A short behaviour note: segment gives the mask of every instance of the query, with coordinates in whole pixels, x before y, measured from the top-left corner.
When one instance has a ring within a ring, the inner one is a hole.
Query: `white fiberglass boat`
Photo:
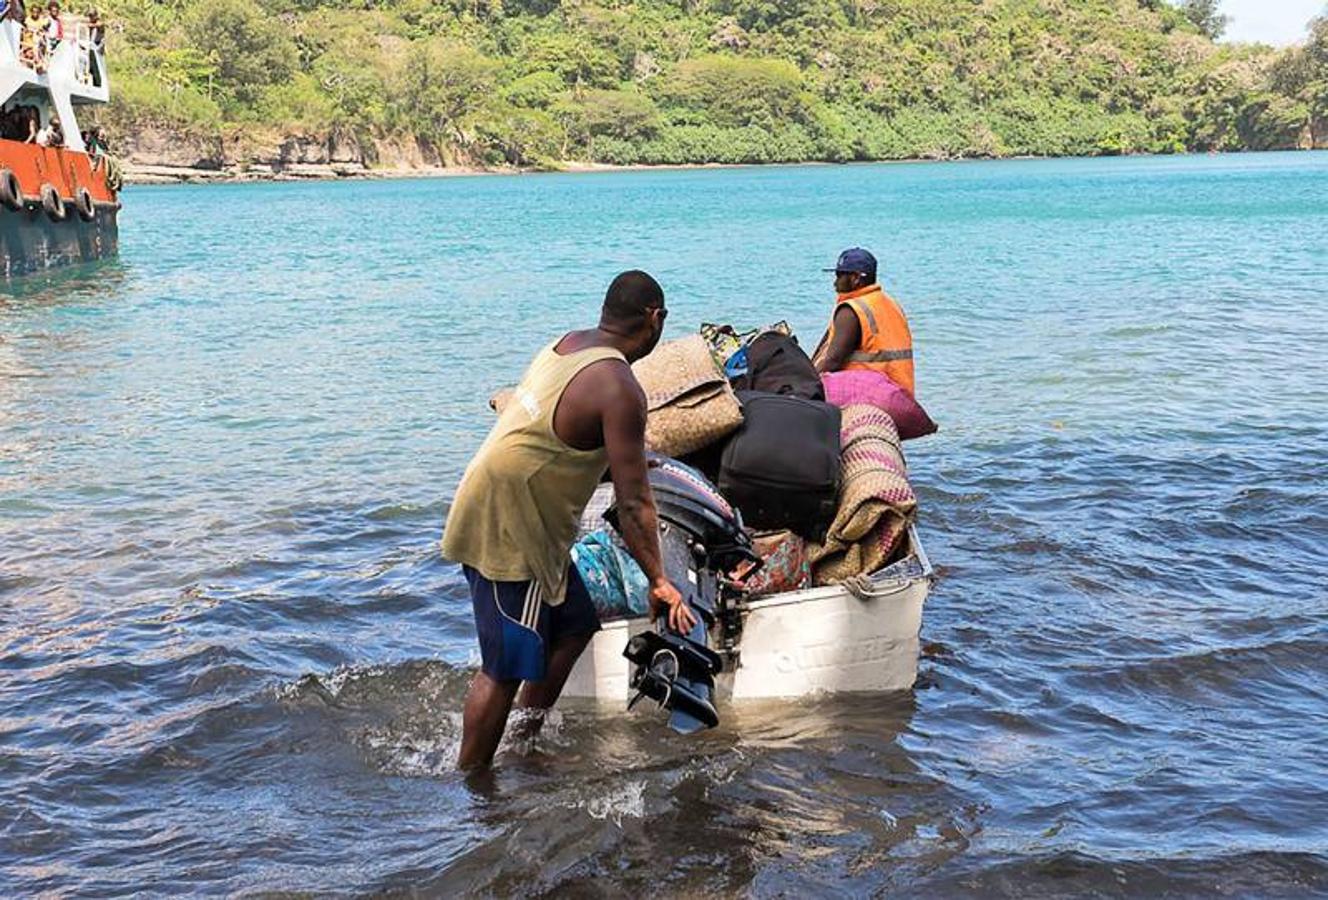
[[[724,670],[715,681],[719,700],[736,701],[765,698],[789,698],[818,693],[876,693],[909,689],[916,679],[922,609],[935,575],[914,527],[909,526],[907,556],[870,576],[857,594],[844,586],[825,586],[741,601],[719,610],[717,627],[711,629],[712,647],[724,658]],[[630,636],[653,627],[646,617],[607,620],[577,664],[562,693],[565,698],[623,704],[631,698],[632,663],[622,655]]]

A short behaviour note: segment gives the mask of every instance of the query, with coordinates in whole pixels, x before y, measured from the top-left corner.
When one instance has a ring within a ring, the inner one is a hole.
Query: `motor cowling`
[[[690,540],[694,550],[703,556],[702,567],[716,573],[729,573],[743,563],[759,563],[759,557],[755,554],[750,537],[743,528],[741,515],[703,474],[689,466],[668,457],[651,456],[648,476],[659,517],[663,522],[682,530]],[[618,528],[616,504],[605,513],[605,518]]]

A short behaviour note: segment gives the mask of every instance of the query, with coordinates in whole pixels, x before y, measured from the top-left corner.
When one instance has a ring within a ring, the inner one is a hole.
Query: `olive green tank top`
[[[470,566],[491,581],[538,581],[547,604],[558,605],[563,600],[571,547],[578,532],[579,518],[607,468],[606,449],[578,450],[564,443],[553,430],[554,412],[567,385],[586,366],[604,359],[626,360],[619,351],[599,346],[563,355],[555,352],[556,341],[536,355],[495,426],[464,474],[447,518],[442,544],[444,558]]]

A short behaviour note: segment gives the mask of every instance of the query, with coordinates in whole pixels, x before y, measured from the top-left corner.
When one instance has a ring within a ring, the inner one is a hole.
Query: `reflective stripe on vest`
[[[913,359],[913,352],[910,348],[906,350],[898,350],[871,352],[855,352],[849,355],[848,362],[883,362]]]
[[[868,325],[869,334],[874,335],[880,330],[874,314],[870,305],[866,303],[850,303],[851,307],[858,311],[866,317]],[[869,337],[864,334],[864,338]]]

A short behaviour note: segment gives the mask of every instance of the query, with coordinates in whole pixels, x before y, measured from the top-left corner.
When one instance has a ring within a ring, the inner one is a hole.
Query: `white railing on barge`
[[[23,59],[21,42],[24,25],[9,18],[0,21],[0,102],[5,102],[24,89],[33,88],[45,89],[49,93],[51,107],[62,123],[66,147],[80,151],[84,148],[74,109],[75,105],[109,102],[109,85],[104,50],[92,41],[92,27],[82,17],[61,17],[67,37],[52,44],[45,33],[37,36],[45,52],[45,70],[40,72]]]

